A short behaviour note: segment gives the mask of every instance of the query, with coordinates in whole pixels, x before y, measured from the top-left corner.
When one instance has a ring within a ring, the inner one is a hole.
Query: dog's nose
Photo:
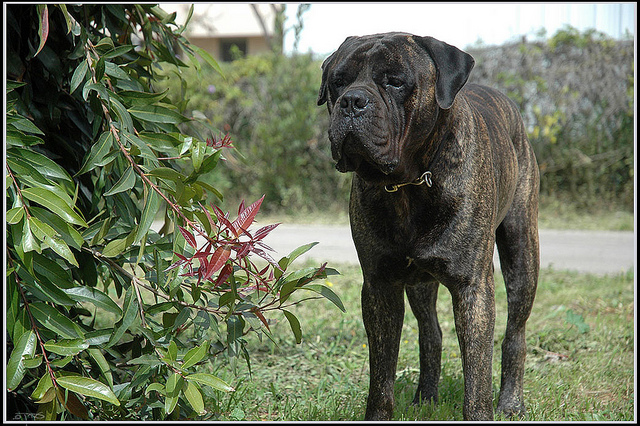
[[[357,116],[361,115],[365,110],[369,102],[369,100],[365,91],[360,89],[355,89],[344,93],[340,101],[340,107],[345,114]]]

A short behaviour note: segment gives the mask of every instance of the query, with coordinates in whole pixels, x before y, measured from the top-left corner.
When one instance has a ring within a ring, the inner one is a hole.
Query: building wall
[[[218,61],[224,60],[224,55],[221,48],[223,42],[230,40],[242,40],[246,42],[246,54],[253,55],[270,50],[270,47],[265,37],[264,31],[251,4],[233,3],[210,4],[194,4],[193,14],[185,35],[193,44],[206,50]],[[271,38],[274,34],[275,8],[282,8],[280,4],[273,5],[260,3],[255,5],[263,18],[267,33]],[[175,11],[177,14],[176,21],[179,25],[185,21],[190,4],[173,4],[165,3],[160,6],[166,11],[170,13]]]
[[[189,36],[189,41],[193,44],[207,51],[218,61],[223,61],[222,43],[227,40],[245,40],[247,49],[246,54],[249,55],[254,55],[269,51],[271,49],[266,40],[263,36],[254,36],[244,37],[240,36],[236,37],[207,37]]]

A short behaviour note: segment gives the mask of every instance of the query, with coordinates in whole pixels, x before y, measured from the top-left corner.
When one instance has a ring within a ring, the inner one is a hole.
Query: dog
[[[539,171],[518,107],[498,90],[466,83],[475,62],[471,55],[434,38],[396,32],[348,38],[323,63],[318,105],[327,104],[330,120],[328,132],[333,159],[339,172],[353,172],[349,209],[351,229],[363,274],[362,313],[369,344],[370,380],[365,420],[390,420],[394,406],[394,382],[404,311],[404,292],[419,325],[420,375],[414,403],[437,401],[437,388],[441,367],[442,337],[435,308],[439,283],[445,286],[452,296],[456,332],[460,346],[464,378],[463,416],[465,420],[493,420],[492,387],[492,357],[495,319],[493,249],[496,244],[507,289],[508,321],[502,348],[501,386],[497,409],[508,416],[524,416],[523,379],[526,352],[525,325],[533,305],[539,272],[538,211]]]

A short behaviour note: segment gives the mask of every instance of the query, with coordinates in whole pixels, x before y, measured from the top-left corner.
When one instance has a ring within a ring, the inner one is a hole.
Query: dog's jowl
[[[420,375],[414,402],[437,401],[442,341],[436,310],[438,284],[444,285],[451,294],[464,376],[463,417],[468,420],[493,419],[492,388],[492,359],[495,315],[493,251],[496,244],[507,289],[508,320],[502,347],[501,385],[497,409],[510,416],[524,415],[523,380],[525,357],[525,325],[531,311],[537,285],[539,258],[537,219],[539,176],[536,161],[517,107],[506,96],[490,88],[466,83],[475,62],[470,55],[439,40],[399,32],[349,38],[324,62],[318,105],[327,104],[330,115],[329,136],[332,154],[339,172],[353,172],[350,206],[351,228],[363,273],[362,312],[369,343],[370,381],[365,420],[391,419],[394,405],[393,390],[404,310],[404,292],[419,323]]]

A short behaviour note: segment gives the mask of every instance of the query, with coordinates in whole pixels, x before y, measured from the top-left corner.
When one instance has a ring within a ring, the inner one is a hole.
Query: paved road
[[[558,270],[572,270],[600,274],[617,273],[634,267],[636,256],[636,240],[633,232],[597,231],[574,231],[540,230],[541,267],[552,267]],[[333,263],[358,263],[357,257],[348,226],[306,225],[293,225],[280,224],[264,241],[276,251],[274,258],[280,258],[299,246],[312,242],[320,242],[299,259],[311,259]],[[496,249],[494,260],[495,267],[499,268]]]

